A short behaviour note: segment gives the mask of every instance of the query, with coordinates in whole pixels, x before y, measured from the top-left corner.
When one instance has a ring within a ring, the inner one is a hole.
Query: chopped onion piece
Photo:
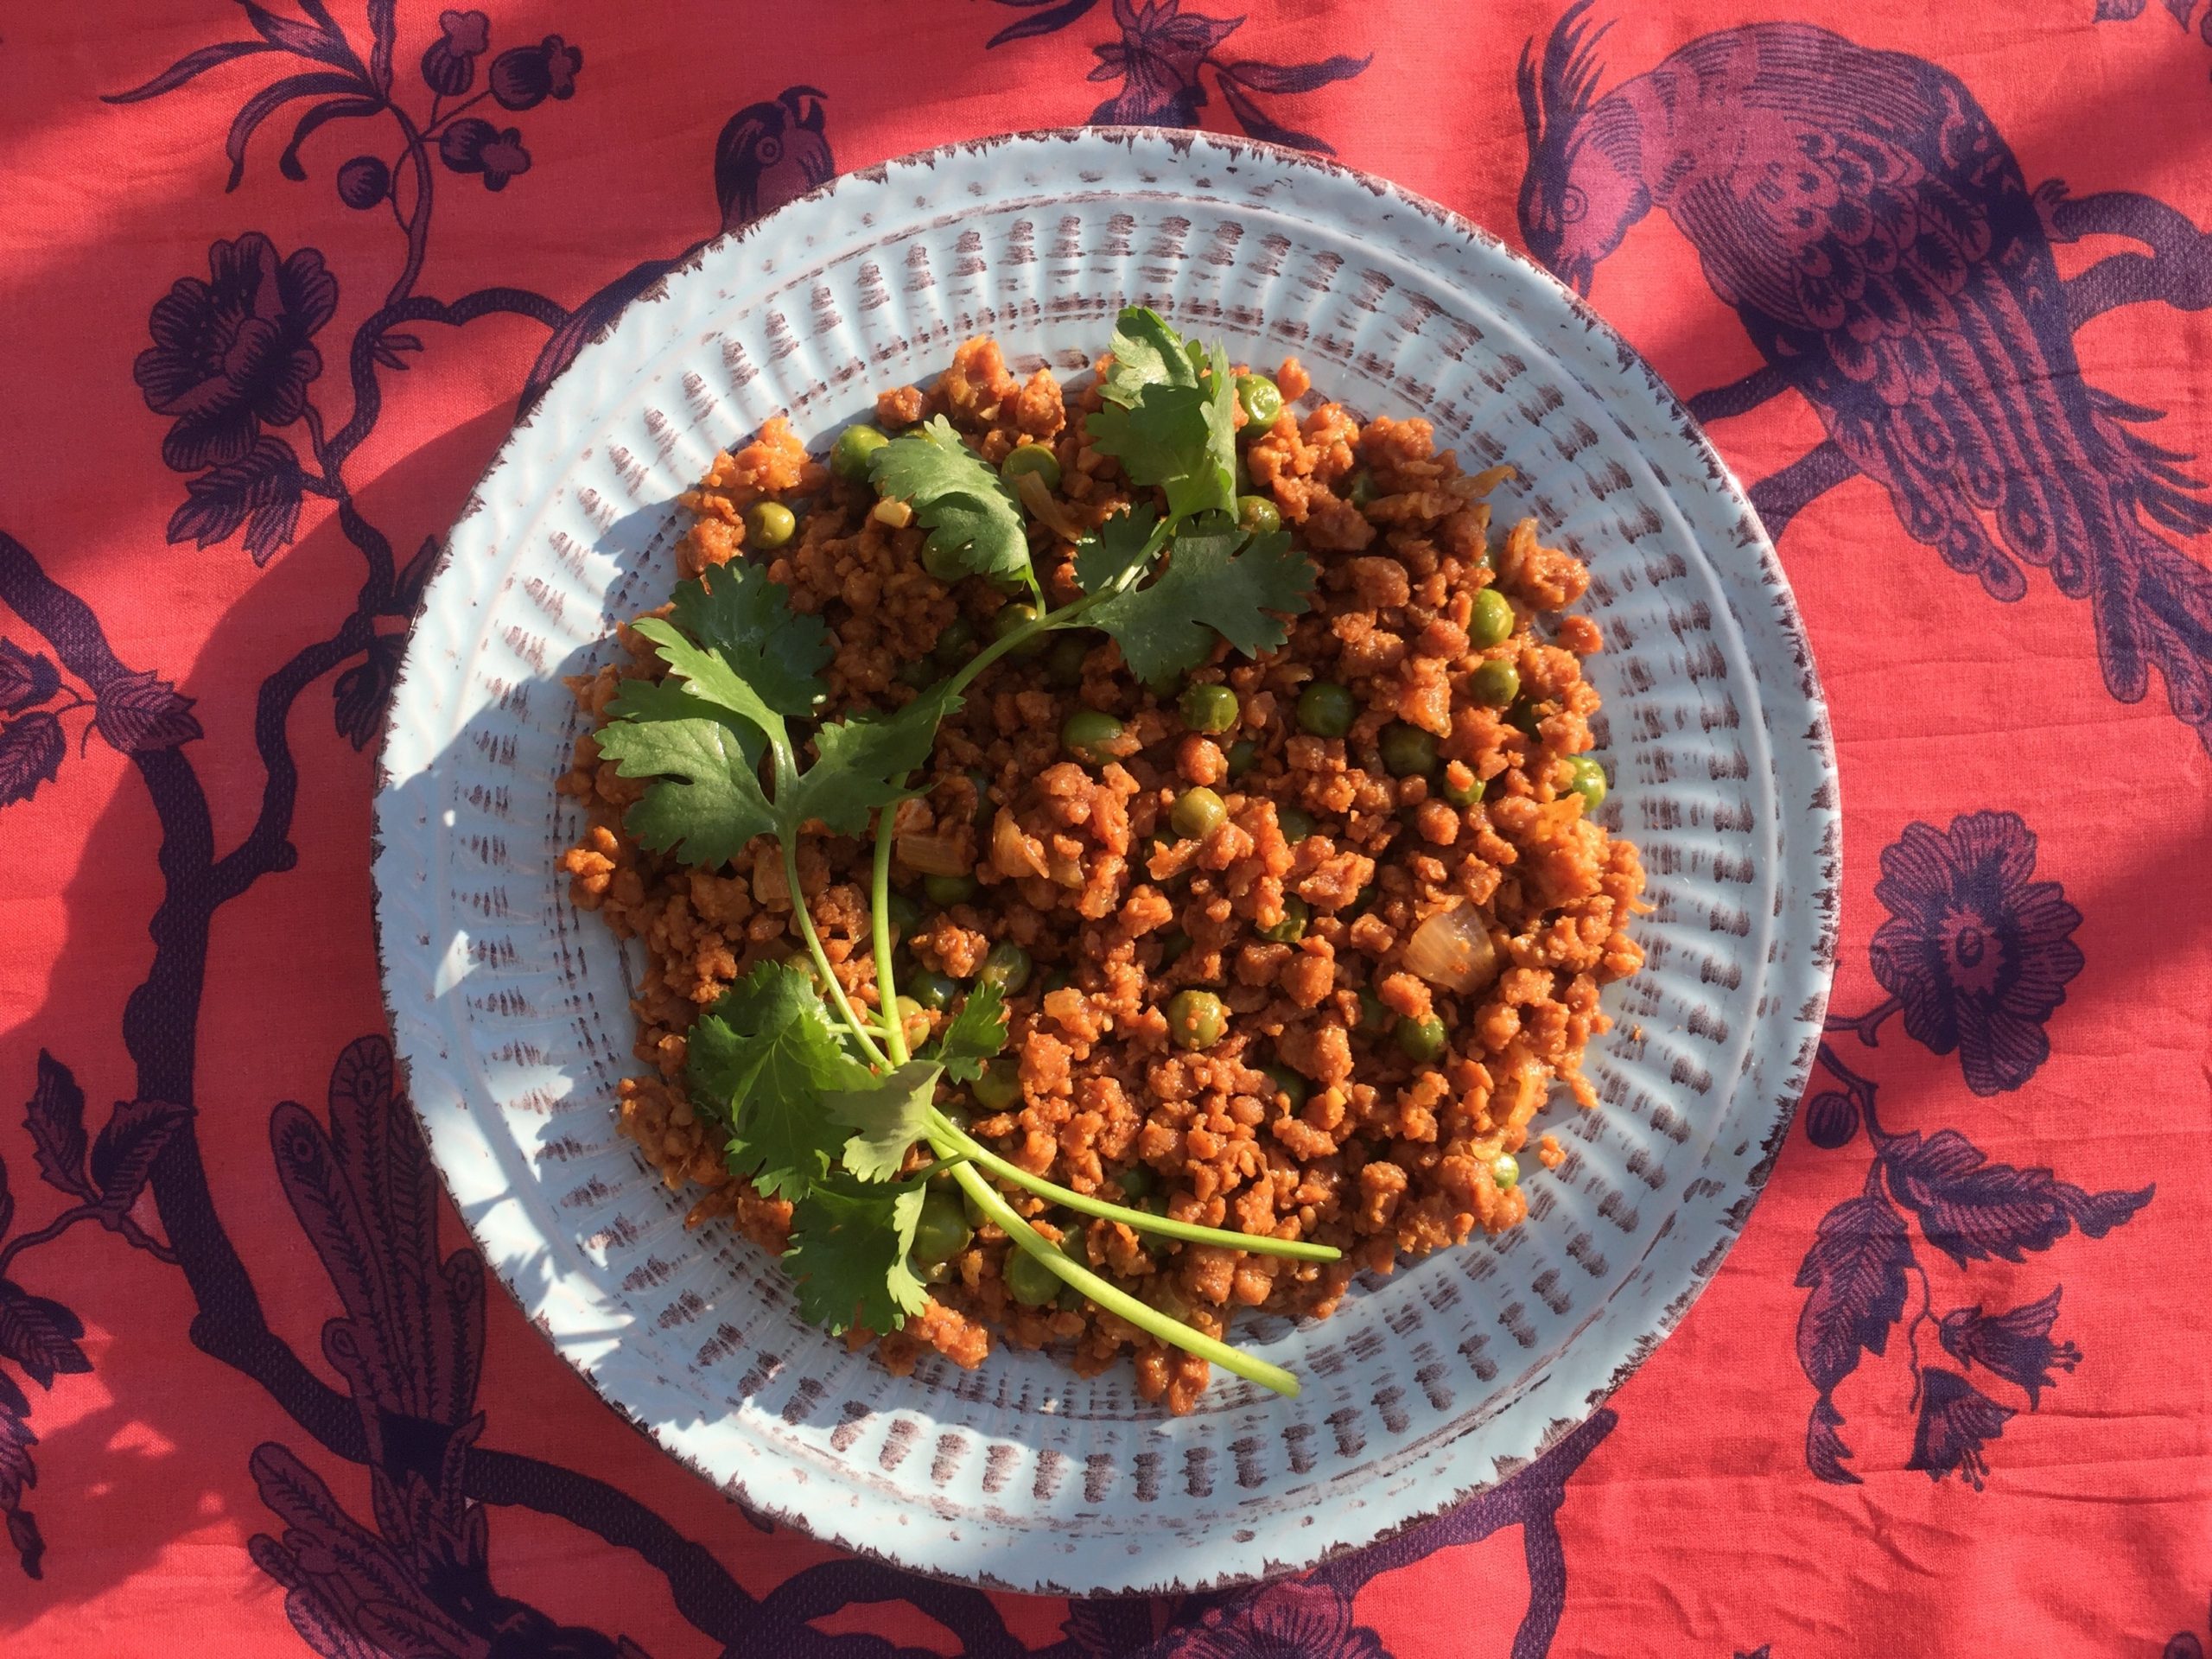
[[[1012,810],[1002,810],[995,819],[992,834],[993,862],[1001,874],[1013,879],[1046,875],[1048,872],[1039,844],[1024,834]]]
[[[1476,909],[1465,905],[1431,916],[1420,925],[1407,944],[1403,965],[1423,980],[1463,995],[1484,988],[1497,976],[1500,966],[1497,950]]]
[[[1051,493],[1041,476],[1034,472],[1022,472],[1016,480],[1016,492],[1033,515],[1063,540],[1071,543],[1080,541],[1085,531],[1070,518],[1063,505]]]
[[[896,836],[895,849],[900,860],[910,868],[925,874],[955,876],[971,874],[973,861],[963,855],[957,837],[933,834],[904,833]]]

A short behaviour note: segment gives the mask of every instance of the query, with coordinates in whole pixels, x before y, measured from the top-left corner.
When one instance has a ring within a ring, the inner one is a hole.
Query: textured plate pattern
[[[991,141],[855,174],[708,252],[626,313],[513,435],[456,527],[410,645],[396,699],[376,814],[378,921],[394,1031],[439,1165],[483,1249],[538,1325],[617,1408],[748,1506],[921,1571],[1090,1593],[1222,1582],[1289,1569],[1369,1541],[1504,1477],[1592,1409],[1678,1321],[1743,1225],[1784,1133],[1815,1044],[1832,962],[1839,840],[1834,766],[1813,669],[1775,556],[1734,482],[1647,366],[1560,288],[1468,225],[1382,184],[1254,145],[1189,135],[1088,132]],[[599,923],[569,909],[556,861],[578,826],[552,788],[580,722],[559,678],[604,658],[613,624],[665,594],[675,497],[724,446],[779,412],[814,439],[865,413],[877,388],[931,377],[963,337],[995,332],[1018,366],[1083,367],[1132,300],[1261,363],[1300,353],[1322,388],[1362,413],[1425,412],[1468,463],[1513,462],[1526,487],[1503,493],[1591,561],[1612,820],[1642,844],[1658,910],[1638,928],[1650,965],[1606,998],[1618,1025],[1592,1052],[1603,1112],[1554,1107],[1568,1161],[1532,1179],[1531,1225],[1362,1286],[1327,1322],[1239,1327],[1242,1337],[1307,1379],[1295,1402],[1222,1380],[1192,1416],[1171,1421],[1137,1402],[1126,1366],[1087,1382],[1041,1357],[1001,1351],[974,1374],[937,1364],[901,1381],[798,1320],[776,1265],[721,1227],[686,1236],[684,1208],[614,1133],[609,1103],[632,1058],[625,957]]]

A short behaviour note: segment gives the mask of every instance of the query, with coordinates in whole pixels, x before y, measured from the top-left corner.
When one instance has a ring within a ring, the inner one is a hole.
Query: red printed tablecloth
[[[448,11],[410,0],[20,1],[0,15],[0,1651],[25,1659],[187,1655],[540,1659],[613,1656],[1267,1656],[2201,1655],[2212,1589],[2212,0],[2063,0],[2033,7],[1433,4],[1411,0],[869,0],[769,5],[567,0]],[[1834,718],[1848,833],[1836,1008],[1808,1100],[1750,1230],[1686,1325],[1602,1412],[1505,1488],[1421,1531],[1293,1582],[1183,1601],[1065,1603],[928,1584],[760,1527],[614,1419],[484,1280],[392,1092],[368,919],[372,753],[418,582],[523,400],[668,263],[846,168],[954,138],[1088,121],[1218,127],[1337,156],[1471,214],[1583,288],[1703,415],[1768,518],[1809,625]]]

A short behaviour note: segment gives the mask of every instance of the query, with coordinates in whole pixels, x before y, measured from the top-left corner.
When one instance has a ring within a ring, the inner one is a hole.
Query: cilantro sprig
[[[1010,1240],[1087,1299],[1147,1333],[1284,1394],[1298,1393],[1297,1378],[1175,1320],[1071,1259],[1012,1209],[1002,1189],[1019,1189],[1071,1211],[1180,1241],[1323,1262],[1338,1257],[1333,1248],[1187,1224],[1075,1192],[998,1156],[938,1103],[940,1091],[973,1081],[1008,1040],[999,988],[980,980],[919,1053],[897,1017],[889,887],[894,813],[967,687],[1000,658],[1050,631],[1080,626],[1109,632],[1135,676],[1148,683],[1204,662],[1218,638],[1254,654],[1284,644],[1287,617],[1307,609],[1314,570],[1282,533],[1249,535],[1235,524],[1235,390],[1225,349],[1183,340],[1156,313],[1134,307],[1122,313],[1089,441],[1160,501],[1116,512],[1075,548],[1079,598],[1013,630],[896,712],[823,718],[832,644],[821,618],[792,612],[787,591],[756,564],[733,562],[679,587],[668,613],[634,624],[667,670],[664,678],[626,685],[596,740],[621,777],[646,784],[624,822],[640,845],[686,864],[719,868],[764,840],[772,842],[810,962],[762,963],[698,1018],[688,1038],[686,1077],[696,1107],[724,1130],[730,1173],[794,1206],[786,1261],[804,1315],[831,1330],[895,1330],[925,1306],[928,1291],[910,1258],[931,1179],[950,1179]],[[1020,499],[941,417],[874,448],[870,481],[930,531],[925,560],[942,579],[976,575],[1042,596]],[[802,887],[797,848],[808,833],[866,836],[875,833],[871,904],[875,1009],[856,1007],[823,946]]]

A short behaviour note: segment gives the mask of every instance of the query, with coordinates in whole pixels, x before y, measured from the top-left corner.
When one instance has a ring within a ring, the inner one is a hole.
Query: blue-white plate
[[[514,432],[453,531],[399,677],[376,810],[378,915],[391,1018],[433,1152],[485,1255],[561,1353],[639,1428],[754,1510],[907,1567],[1021,1588],[1096,1593],[1217,1586],[1295,1568],[1385,1535],[1502,1479],[1599,1404],[1682,1317],[1745,1223],[1780,1146],[1816,1044],[1834,951],[1839,850],[1836,779],[1815,675],[1783,573],[1740,488],[1649,367],[1564,289],[1468,223],[1381,181],[1241,140],[1124,130],[1044,134],[948,148],[849,175],[715,245],[622,315]],[[1239,1339],[1306,1379],[1294,1402],[1221,1376],[1194,1414],[1174,1419],[1137,1401],[1126,1365],[1086,1381],[1050,1357],[999,1349],[974,1373],[932,1362],[904,1380],[799,1319],[779,1265],[719,1224],[687,1233],[686,1209],[614,1128],[615,1084],[635,1067],[625,955],[600,922],[570,908],[556,861],[580,823],[554,787],[582,720],[558,679],[608,658],[613,624],[665,596],[679,492],[772,414],[817,440],[866,411],[876,390],[931,378],[966,336],[995,334],[1017,367],[1086,365],[1133,301],[1255,363],[1302,356],[1321,391],[1363,415],[1422,413],[1470,467],[1510,461],[1522,480],[1499,495],[1586,557],[1606,648],[1587,671],[1605,698],[1599,753],[1615,779],[1606,816],[1642,847],[1657,910],[1637,927],[1649,964],[1605,995],[1616,1023],[1588,1057],[1604,1109],[1552,1108],[1567,1162],[1529,1175],[1530,1221],[1361,1285],[1326,1321],[1239,1326]]]

